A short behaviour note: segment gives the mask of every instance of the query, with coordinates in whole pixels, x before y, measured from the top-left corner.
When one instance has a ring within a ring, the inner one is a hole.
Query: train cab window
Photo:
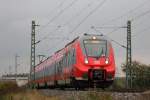
[[[85,51],[86,56],[95,57],[97,57],[106,56],[107,48],[107,44],[106,40],[84,40],[83,43]]]

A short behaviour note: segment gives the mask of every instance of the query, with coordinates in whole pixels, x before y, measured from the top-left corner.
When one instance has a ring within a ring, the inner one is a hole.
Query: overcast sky
[[[114,28],[104,29],[97,29],[100,33],[96,32],[95,30],[91,29],[91,26],[97,27],[110,26],[125,26],[128,20],[133,19],[132,24],[132,34],[136,36],[132,36],[132,50],[133,60],[141,61],[143,63],[150,64],[150,39],[149,41],[150,33],[150,19],[149,21],[150,15],[150,0],[0,0],[0,61],[0,75],[4,74],[9,72],[9,66],[11,66],[11,72],[14,73],[15,60],[15,54],[19,54],[18,63],[19,63],[18,70],[19,73],[24,72],[28,72],[30,67],[30,45],[31,25],[31,21],[34,20],[41,26],[37,28],[36,35],[37,41],[43,39],[36,47],[36,54],[43,54],[48,57],[56,51],[63,47],[63,46],[74,38],[83,33],[96,34],[100,34],[102,33],[117,41],[121,44],[126,45],[126,29],[119,29],[111,33],[110,32],[114,30]],[[120,66],[125,60],[126,54],[126,50],[118,45],[113,43],[115,54],[117,69],[116,75],[122,75]],[[65,39],[69,37],[69,40]]]

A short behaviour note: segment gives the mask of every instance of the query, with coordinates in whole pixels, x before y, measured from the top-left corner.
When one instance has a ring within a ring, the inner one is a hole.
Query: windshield
[[[106,40],[84,40],[83,42],[85,50],[86,55],[88,56],[95,57],[106,56],[107,47]]]

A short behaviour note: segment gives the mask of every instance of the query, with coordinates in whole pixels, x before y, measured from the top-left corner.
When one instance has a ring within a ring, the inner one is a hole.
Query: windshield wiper
[[[85,48],[85,54],[87,58],[88,56],[87,51],[85,45],[83,41],[84,50]]]
[[[100,58],[104,53],[104,51],[102,47],[102,53],[101,51]]]

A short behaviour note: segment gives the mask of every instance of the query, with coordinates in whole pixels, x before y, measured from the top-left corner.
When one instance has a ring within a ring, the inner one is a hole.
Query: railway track
[[[117,93],[143,93],[148,90],[141,89],[143,90],[137,89],[104,89],[106,90],[102,89],[98,89],[90,88],[75,90],[74,88],[70,88],[64,89],[57,88],[55,89],[40,89],[37,91],[42,92],[46,92],[44,91],[49,92],[56,92],[57,90],[58,93],[69,92],[98,92],[96,93],[100,92],[98,93],[103,93],[107,92],[110,93],[114,92]]]
[[[78,90],[78,91],[74,89],[70,88],[71,89],[60,90],[62,89],[41,89],[37,91],[44,95],[49,96],[55,96],[61,98],[60,100],[71,100],[67,98],[73,98],[73,100],[94,100],[92,99],[88,99],[92,97],[89,96],[94,96],[98,98],[99,96],[99,98],[103,97],[104,99],[105,100],[150,100],[150,90],[149,92],[145,92],[137,90],[131,90],[127,89],[121,90],[108,90],[96,89],[98,90],[92,89]],[[100,100],[98,99],[93,99],[96,100]],[[83,99],[80,99],[81,98]]]

